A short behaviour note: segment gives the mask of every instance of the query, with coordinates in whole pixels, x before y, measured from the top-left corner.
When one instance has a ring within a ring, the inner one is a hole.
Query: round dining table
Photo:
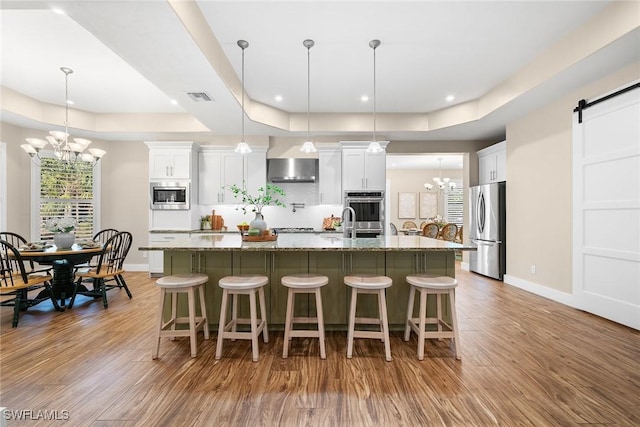
[[[73,289],[74,266],[84,263],[89,262],[91,258],[102,253],[104,249],[101,244],[94,246],[81,245],[76,243],[70,249],[59,249],[54,245],[41,249],[34,249],[18,248],[22,258],[26,260],[31,260],[44,265],[52,265],[53,269],[53,281],[52,286],[54,297],[60,300],[60,307],[64,311],[66,298],[71,297]],[[78,291],[88,291],[83,285]]]

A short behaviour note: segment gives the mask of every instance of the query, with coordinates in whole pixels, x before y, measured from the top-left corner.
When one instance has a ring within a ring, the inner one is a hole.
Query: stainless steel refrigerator
[[[506,215],[505,204],[506,182],[500,182],[471,187],[470,191],[471,220],[470,229],[470,241],[478,250],[470,252],[470,270],[487,276],[502,280],[506,270]]]

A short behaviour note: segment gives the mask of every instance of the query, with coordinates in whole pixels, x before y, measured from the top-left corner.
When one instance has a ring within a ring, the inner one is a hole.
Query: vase
[[[75,241],[75,235],[72,233],[59,233],[54,235],[53,239],[55,244],[58,249],[67,249],[71,248]]]
[[[249,225],[251,230],[252,229],[258,229],[262,232],[263,231],[267,228],[267,225],[265,221],[261,212],[257,212],[256,211],[254,220],[251,221]]]

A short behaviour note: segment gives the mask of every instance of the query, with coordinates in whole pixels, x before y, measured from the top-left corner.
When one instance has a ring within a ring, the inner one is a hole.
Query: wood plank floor
[[[458,269],[459,287],[457,293],[463,360],[456,362],[446,341],[427,342],[425,361],[417,361],[415,334],[407,344],[400,333],[393,333],[391,340],[393,362],[386,362],[380,341],[356,340],[353,360],[346,359],[346,333],[328,333],[326,360],[319,360],[317,340],[294,339],[288,360],[282,359],[282,332],[273,332],[269,343],[260,347],[260,362],[252,363],[249,341],[225,342],[223,360],[215,361],[215,333],[208,342],[199,335],[199,358],[190,359],[188,339],[162,340],[159,360],[150,360],[158,290],[145,273],[129,273],[125,276],[134,296],[130,301],[122,291],[111,291],[109,309],[103,310],[101,301],[79,297],[73,309],[56,314],[47,302],[22,314],[18,328],[11,329],[11,308],[2,308],[0,319],[0,405],[11,410],[31,410],[34,418],[43,409],[69,415],[68,421],[9,420],[7,425],[134,426],[366,426],[509,426],[640,425],[640,332],[536,296],[499,282]]]

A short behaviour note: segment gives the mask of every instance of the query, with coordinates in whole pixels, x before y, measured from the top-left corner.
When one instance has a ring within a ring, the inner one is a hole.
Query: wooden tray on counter
[[[242,241],[247,242],[259,242],[276,241],[278,236],[277,235],[259,236],[253,236],[243,235],[242,237]]]

